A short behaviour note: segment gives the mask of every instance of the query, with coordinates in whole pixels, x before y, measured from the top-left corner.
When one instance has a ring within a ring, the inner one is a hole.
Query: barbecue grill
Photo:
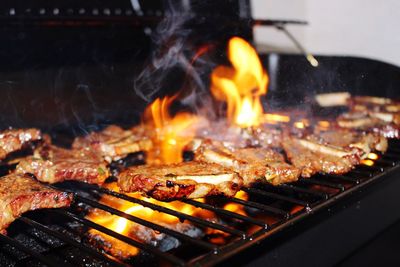
[[[245,190],[249,199],[214,197],[205,203],[195,200],[180,200],[185,204],[214,213],[219,220],[211,221],[94,185],[67,181],[54,187],[75,193],[75,201],[69,209],[33,211],[25,214],[9,227],[7,236],[1,235],[0,261],[2,265],[71,266],[175,265],[179,266],[198,265],[234,264],[291,266],[299,263],[319,266],[335,264],[371,238],[400,218],[397,209],[400,167],[400,141],[391,141],[387,152],[377,157],[371,166],[361,165],[345,175],[318,175],[290,184],[276,186],[260,185]],[[164,17],[165,3],[158,1],[122,1],[88,3],[39,3],[29,6],[25,0],[10,6],[2,4],[2,50],[1,95],[7,101],[1,108],[2,115],[1,125],[19,127],[35,126],[47,130],[59,144],[68,144],[75,135],[110,124],[128,125],[137,122],[146,102],[133,92],[134,75],[146,64],[145,57],[151,52],[149,35]],[[396,97],[400,82],[400,68],[388,64],[363,58],[317,56],[319,68],[312,67],[302,55],[269,54],[261,56],[270,77],[268,108],[287,106],[297,107],[318,93],[337,91],[347,91],[357,95],[372,95]],[[205,43],[222,44],[234,34],[252,40],[251,27],[255,24],[250,15],[248,1],[234,1],[201,1],[202,3],[182,1],[182,10],[189,10],[197,18],[202,18],[202,23],[188,24],[194,29],[187,38],[196,47]],[[172,215],[201,229],[210,229],[223,237],[221,243],[213,242],[213,236],[194,237],[158,224],[120,211],[97,201],[106,194],[163,213]],[[179,243],[175,248],[167,249],[134,240],[84,218],[88,207],[100,209],[166,235]],[[89,229],[94,229],[141,250],[139,255],[125,262],[106,253],[88,241],[84,233]],[[243,208],[246,213],[232,211],[222,208],[226,203],[233,203]],[[130,164],[140,163],[144,155],[139,153],[129,157]],[[180,89],[175,80],[166,80],[172,90]],[[327,108],[318,112],[331,113],[336,111]],[[223,18],[218,14],[220,9],[226,11]],[[201,74],[205,80],[210,70]],[[264,23],[274,25],[274,20]],[[216,52],[218,60],[223,60]]]

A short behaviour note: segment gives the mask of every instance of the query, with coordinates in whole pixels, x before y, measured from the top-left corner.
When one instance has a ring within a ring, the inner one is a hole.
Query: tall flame
[[[183,149],[188,142],[191,141],[195,133],[195,128],[200,119],[199,117],[192,114],[183,112],[179,113],[174,116],[170,116],[169,109],[176,96],[168,97],[168,96],[161,99],[157,98],[145,111],[144,123],[145,125],[154,129],[155,133],[152,137],[154,145],[154,149],[148,153],[147,163],[154,164],[159,164],[163,163],[167,164],[181,162],[182,160],[182,153]]]
[[[227,117],[233,123],[241,127],[257,126],[261,123],[263,110],[259,96],[266,94],[267,91],[268,77],[262,66],[261,62],[254,48],[242,38],[234,37],[229,41],[228,48],[228,57],[233,67],[219,66],[212,71],[211,80],[212,84],[211,91],[216,99],[227,102]]]

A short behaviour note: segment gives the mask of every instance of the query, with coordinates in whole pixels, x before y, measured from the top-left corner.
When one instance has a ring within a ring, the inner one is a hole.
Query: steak
[[[141,151],[148,151],[152,146],[152,141],[145,135],[146,129],[143,127],[138,126],[127,130],[125,130],[115,125],[112,125],[99,132],[93,132],[86,136],[82,137],[77,137],[74,141],[72,147],[78,149],[88,149],[104,157],[107,162],[115,161],[125,157],[129,154]]]
[[[38,181],[27,175],[15,174],[10,174],[0,178],[0,209],[1,213],[0,220],[0,232],[5,233],[5,229],[22,214],[27,211],[45,208],[58,208],[70,206],[73,196],[74,195],[68,193],[56,190],[48,187],[38,182]]]
[[[107,177],[109,177],[110,173],[106,163],[102,157],[97,155],[92,151],[81,149],[66,149],[47,144],[46,144],[34,150],[34,155],[23,159],[20,161],[16,168],[16,173],[28,173],[32,174],[40,181],[48,183],[55,183],[67,180],[75,180],[90,183],[102,184]]]
[[[276,185],[283,183],[292,182],[297,180],[300,174],[300,169],[297,168],[286,163],[283,155],[272,149],[266,148],[235,148],[230,145],[227,145],[221,142],[206,140],[197,140],[199,143],[192,147],[195,153],[195,159],[201,161],[218,164],[231,169],[239,174],[243,179],[244,186],[249,186],[256,182],[267,182]]]
[[[234,196],[242,184],[242,180],[238,174],[228,169],[216,164],[193,161],[181,163],[155,166],[151,165],[146,165],[130,167],[123,171],[118,176],[118,185],[123,192],[142,192],[156,199],[165,201],[183,198],[199,198],[211,195],[224,195],[228,197]]]
[[[32,142],[42,140],[42,135],[40,130],[32,128],[28,129],[11,129],[0,132],[0,159],[4,159],[11,153],[20,150]]]

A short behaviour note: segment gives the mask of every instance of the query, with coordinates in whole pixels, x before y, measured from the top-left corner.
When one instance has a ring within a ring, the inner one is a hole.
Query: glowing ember
[[[374,161],[369,159],[365,159],[361,161],[362,164],[368,166],[373,166],[374,165]]]
[[[268,77],[262,66],[259,58],[254,48],[244,40],[234,36],[229,42],[228,49],[228,57],[233,67],[221,66],[216,67],[211,76],[211,83],[212,81],[211,91],[214,97],[218,100],[227,102],[227,117],[233,123],[241,127],[258,126],[261,122],[263,110],[259,96],[266,94],[267,91]]]
[[[305,124],[301,121],[297,121],[299,122],[295,122],[294,125],[296,128],[303,129],[305,128]]]
[[[360,162],[364,165],[371,166],[373,166],[375,162],[373,161],[376,160],[379,158],[378,154],[374,153],[370,153],[366,156],[368,157]]]
[[[291,118],[288,116],[278,114],[274,114],[266,113],[262,115],[262,120],[261,118],[262,123],[275,124],[281,122],[286,123],[290,122]]]
[[[372,160],[377,160],[379,156],[375,153],[369,153],[367,157]]]
[[[154,130],[155,134],[151,137],[155,148],[148,153],[147,162],[150,164],[173,163],[182,162],[182,151],[186,144],[191,141],[195,133],[196,127],[201,121],[200,117],[187,113],[179,113],[172,117],[169,112],[169,107],[175,99],[175,97],[168,97],[168,96],[161,99],[159,98],[154,101],[145,111],[144,121],[144,125]]]
[[[108,195],[104,195],[99,202],[139,218],[179,231],[186,229],[191,225],[189,222],[182,222],[176,217],[163,212],[159,212],[121,199],[118,199]],[[144,232],[148,231],[147,237],[161,234],[144,227],[124,218],[99,210],[93,210],[86,218],[111,230],[141,242],[150,243],[154,240],[148,240],[144,239]],[[166,203],[150,198],[144,197],[137,193],[131,193],[126,195],[173,210],[208,220],[215,218],[214,213],[209,211],[197,208],[191,205],[176,201]],[[88,234],[93,238],[102,240],[101,244],[107,243],[111,254],[123,258],[135,256],[139,253],[138,249],[114,238],[104,234],[96,230],[91,229]],[[113,182],[106,187],[118,192],[118,186]],[[202,198],[197,201],[204,201]]]
[[[330,126],[330,122],[328,121],[320,121],[319,120],[318,125],[324,128],[329,128]]]
[[[229,203],[225,205],[224,208],[226,210],[237,213],[242,215],[246,215],[245,210],[244,212],[244,207],[235,203]],[[246,192],[242,191],[238,191],[235,196],[235,198],[241,199],[244,200],[248,200],[248,195]]]

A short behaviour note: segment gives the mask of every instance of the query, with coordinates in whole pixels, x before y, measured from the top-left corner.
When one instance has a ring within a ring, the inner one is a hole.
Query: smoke
[[[147,102],[151,102],[154,98],[167,91],[179,89],[182,93],[180,96],[181,103],[195,109],[199,104],[199,99],[206,102],[207,88],[205,81],[204,76],[212,65],[210,60],[203,59],[196,54],[198,48],[193,45],[191,37],[192,30],[188,24],[193,19],[195,15],[187,11],[187,9],[176,1],[168,1],[166,5],[166,10],[165,17],[159,24],[151,35],[152,45],[152,51],[145,67],[136,77],[134,81],[134,89],[135,93]],[[177,85],[181,88],[169,88]]]

